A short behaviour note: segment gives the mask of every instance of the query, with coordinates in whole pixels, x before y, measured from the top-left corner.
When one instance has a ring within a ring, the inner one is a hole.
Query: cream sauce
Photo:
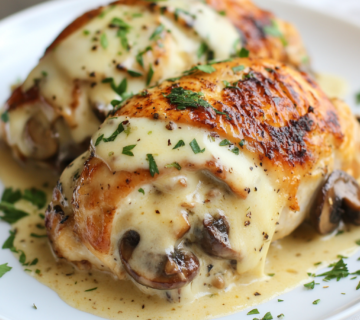
[[[131,281],[117,281],[109,274],[94,270],[88,271],[81,271],[62,260],[56,262],[46,238],[40,239],[30,237],[30,233],[43,234],[45,230],[40,230],[35,226],[42,222],[34,208],[25,208],[26,203],[21,203],[22,208],[33,214],[21,220],[13,226],[17,231],[15,242],[15,248],[25,251],[28,262],[38,257],[39,261],[36,266],[27,266],[23,268],[30,270],[29,274],[58,293],[61,298],[70,305],[78,309],[109,319],[118,319],[119,315],[124,318],[157,319],[208,319],[232,313],[263,302],[309,280],[307,272],[315,272],[314,263],[322,261],[321,267],[336,259],[337,254],[349,255],[356,249],[355,242],[359,236],[360,228],[347,226],[344,233],[338,236],[328,236],[322,237],[316,234],[313,229],[305,224],[301,225],[294,233],[287,237],[271,244],[266,260],[265,269],[265,274],[276,274],[272,277],[267,276],[257,279],[247,275],[242,276],[241,282],[228,288],[222,294],[209,294],[191,303],[186,304],[170,303],[160,298],[142,293],[135,287]],[[0,179],[5,185],[17,188],[36,187],[42,187],[45,182],[52,186],[57,178],[50,172],[27,167],[19,167],[13,160],[8,149],[2,146],[0,152],[1,163],[0,170]],[[48,194],[50,199],[51,191],[48,187]],[[98,289],[91,291],[85,291],[94,288]],[[257,291],[261,295],[254,295]]]
[[[328,97],[333,98],[339,98],[344,99],[348,93],[349,91],[349,83],[343,78],[339,76],[330,74],[322,73],[317,73],[316,75],[316,79],[321,88],[322,88]]]

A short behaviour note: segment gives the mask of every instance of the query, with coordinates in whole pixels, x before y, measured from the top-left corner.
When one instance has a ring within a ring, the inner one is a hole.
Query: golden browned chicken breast
[[[249,58],[230,61],[213,65],[205,71],[195,70],[178,80],[166,81],[154,88],[142,91],[109,116],[92,138],[90,149],[68,166],[61,176],[46,214],[46,228],[56,255],[83,267],[108,271],[120,279],[131,279],[142,291],[175,301],[189,301],[206,294],[228,289],[240,280],[261,276],[270,242],[290,234],[307,217],[321,233],[333,232],[341,219],[351,223],[360,224],[359,187],[352,176],[357,176],[358,161],[355,155],[359,136],[357,123],[346,105],[337,101],[330,101],[309,76],[279,62]]]
[[[210,61],[227,59],[231,56],[246,56],[274,58],[300,67],[306,54],[299,36],[292,26],[276,19],[273,15],[256,7],[251,1],[245,0],[208,1],[208,4],[195,0],[173,0],[157,2],[134,0],[123,0],[89,12],[80,17],[65,29],[47,50],[44,56],[22,85],[14,91],[6,104],[0,125],[0,132],[18,159],[32,159],[38,162],[55,165],[74,158],[86,150],[90,138],[109,112],[134,93],[165,79],[181,75],[184,71],[199,63],[213,63]]]

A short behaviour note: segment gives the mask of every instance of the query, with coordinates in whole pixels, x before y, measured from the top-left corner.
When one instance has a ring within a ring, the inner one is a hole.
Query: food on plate
[[[262,277],[265,261],[270,243],[289,234],[305,220],[309,220],[321,234],[332,232],[342,220],[359,226],[359,187],[353,177],[358,178],[359,125],[346,104],[335,99],[330,101],[310,76],[275,60],[246,58],[213,64],[207,72],[197,69],[177,80],[166,81],[151,89],[145,89],[125,102],[122,107],[112,112],[92,137],[90,148],[65,169],[53,193],[53,199],[46,212],[46,228],[55,254],[85,269],[93,268],[111,273],[120,279],[130,279],[143,292],[159,296],[170,301],[191,301],[205,294],[217,293],[230,288],[245,275],[258,279]]]
[[[15,157],[23,161],[29,160],[59,168],[86,150],[91,137],[110,111],[132,95],[165,79],[178,76],[198,63],[213,63],[210,61],[227,59],[231,56],[243,56],[271,58],[288,63],[300,68],[306,65],[306,53],[299,35],[293,26],[276,18],[270,13],[257,8],[251,1],[245,0],[208,1],[178,0],[157,2],[129,0],[124,0],[87,12],[68,26],[47,49],[39,63],[32,71],[23,84],[14,91],[6,103],[0,124],[0,131],[3,137],[12,150]]]

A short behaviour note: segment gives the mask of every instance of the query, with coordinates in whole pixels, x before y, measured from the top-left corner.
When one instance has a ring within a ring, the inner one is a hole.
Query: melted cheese
[[[202,2],[186,0],[171,0],[160,3],[168,9],[163,15],[158,11],[150,11],[147,7],[141,6],[116,5],[103,8],[103,14],[91,20],[83,27],[73,33],[45,55],[29,75],[22,88],[25,92],[34,85],[34,79],[38,79],[40,93],[55,110],[47,119],[50,123],[55,121],[59,116],[63,117],[70,133],[67,141],[60,141],[60,145],[71,142],[77,144],[83,142],[95,132],[100,123],[93,110],[105,114],[114,107],[109,103],[113,100],[122,100],[125,96],[119,96],[111,87],[109,83],[101,83],[104,78],[113,78],[117,87],[125,78],[127,82],[126,94],[137,93],[149,85],[153,85],[167,78],[178,76],[195,64],[206,62],[206,52],[199,54],[200,45],[205,44],[214,54],[214,59],[226,59],[240,47],[239,33],[229,20]],[[39,106],[31,105],[31,113],[23,108],[13,113],[7,126],[7,134],[10,145],[19,145],[20,151],[25,155],[31,154],[32,150],[24,141],[23,130],[19,130],[18,118],[22,119],[21,123],[23,129],[27,121],[37,112],[42,112],[49,107],[45,102]],[[130,28],[126,36],[130,50],[124,47],[117,33],[119,28],[108,27],[114,18],[122,19]],[[161,25],[164,29],[155,37],[151,37]],[[140,76],[131,76],[126,70],[136,71]],[[142,52],[143,67],[138,61],[137,56]],[[151,68],[155,74],[149,78]]]

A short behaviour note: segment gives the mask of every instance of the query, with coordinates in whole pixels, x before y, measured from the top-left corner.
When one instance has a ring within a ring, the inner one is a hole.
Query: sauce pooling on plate
[[[30,204],[27,208],[24,202],[21,209],[32,213],[27,217],[23,218],[12,227],[17,230],[14,246],[25,253],[28,261],[38,260],[37,264],[32,266],[23,266],[27,273],[59,294],[60,298],[73,307],[98,316],[110,319],[124,318],[129,319],[177,319],[181,318],[194,319],[208,319],[225,315],[259,304],[276,296],[302,283],[313,281],[308,277],[307,272],[314,272],[316,268],[327,266],[328,262],[336,260],[337,254],[350,255],[356,248],[355,242],[359,237],[359,227],[346,226],[345,232],[336,236],[319,236],[311,227],[304,224],[289,236],[271,244],[265,265],[265,276],[257,280],[248,274],[242,275],[240,282],[227,288],[223,294],[211,294],[201,297],[190,304],[178,303],[170,303],[155,296],[148,296],[140,291],[129,281],[116,281],[111,275],[91,270],[79,270],[62,260],[56,261],[51,251],[47,238],[34,238],[31,234],[41,234],[45,233],[41,227],[43,223],[36,210]],[[56,178],[51,179],[51,173],[43,170],[31,170],[20,167],[14,163],[8,150],[2,147],[0,153],[2,164],[0,171],[0,179],[5,185],[17,188],[32,187],[35,181],[39,182],[38,188],[43,188],[43,183],[48,182],[49,186],[54,183]]]

